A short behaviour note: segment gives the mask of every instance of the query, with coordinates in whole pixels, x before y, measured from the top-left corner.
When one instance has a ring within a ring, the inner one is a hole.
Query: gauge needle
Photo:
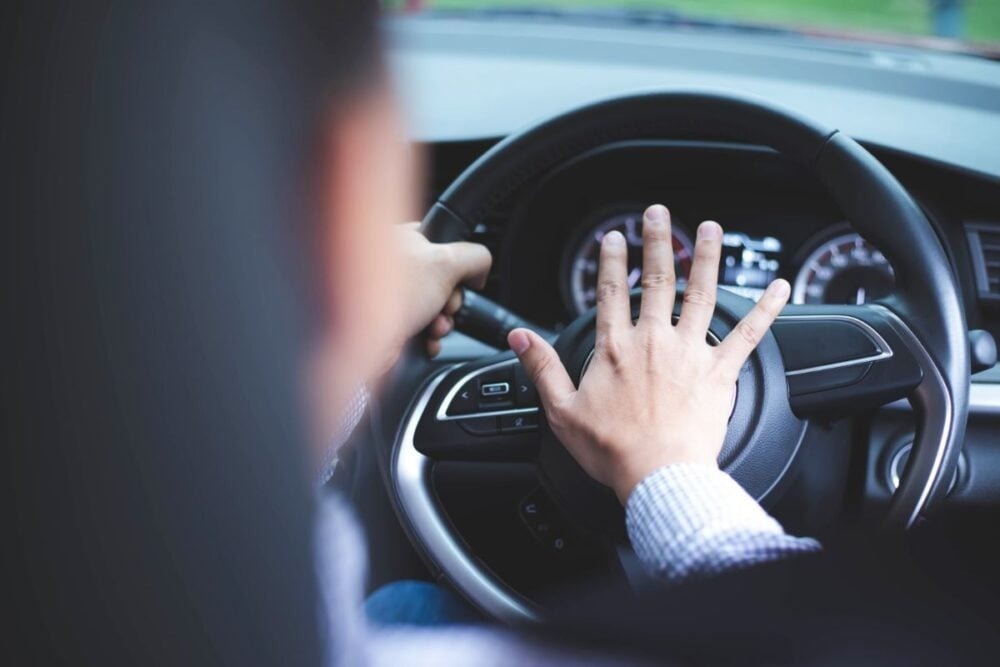
[[[639,280],[641,276],[641,269],[635,266],[629,274],[627,279],[629,288],[631,289],[635,287]]]
[[[856,296],[856,305],[864,305],[866,302],[866,288],[862,286],[858,288]]]

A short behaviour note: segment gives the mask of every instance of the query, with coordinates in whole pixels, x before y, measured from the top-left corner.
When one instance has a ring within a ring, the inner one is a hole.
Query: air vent
[[[1000,300],[1000,222],[990,223],[976,222],[967,224],[966,228],[976,277],[977,287],[981,298],[994,299]]]

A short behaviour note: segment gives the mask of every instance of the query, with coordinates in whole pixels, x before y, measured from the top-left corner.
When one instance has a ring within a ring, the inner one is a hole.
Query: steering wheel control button
[[[505,409],[512,406],[512,391],[513,375],[511,363],[483,373],[479,377],[479,389],[478,394],[480,411],[489,411]]]
[[[496,436],[499,432],[497,417],[474,417],[460,420],[459,423],[465,431],[473,435],[482,437],[487,436]]]
[[[521,500],[519,506],[519,514],[523,522],[537,542],[550,551],[556,554],[563,554],[569,552],[578,542],[573,531],[555,506],[552,500],[544,490],[537,488]]]
[[[501,433],[517,433],[529,431],[536,431],[539,427],[539,416],[537,412],[532,413],[518,413],[499,416]]]
[[[471,380],[467,382],[457,391],[448,407],[447,414],[450,416],[474,413],[478,407],[478,394],[475,380]]]
[[[510,387],[514,380],[514,373],[510,363],[486,372],[479,376],[479,394],[481,399],[486,400],[508,400],[510,397]]]
[[[489,400],[506,399],[509,395],[511,391],[510,383],[504,382],[494,382],[481,385],[480,390],[481,398]]]
[[[537,391],[534,385],[531,381],[526,371],[520,363],[514,364],[514,401],[516,406],[521,407],[538,407],[538,398]]]

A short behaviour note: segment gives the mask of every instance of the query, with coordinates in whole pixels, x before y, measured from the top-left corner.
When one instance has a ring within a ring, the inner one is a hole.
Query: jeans
[[[369,621],[376,625],[386,626],[393,625],[436,626],[455,624],[467,624],[480,622],[484,619],[474,608],[450,590],[429,582],[412,580],[401,580],[383,586],[372,593],[364,603],[364,611]]]

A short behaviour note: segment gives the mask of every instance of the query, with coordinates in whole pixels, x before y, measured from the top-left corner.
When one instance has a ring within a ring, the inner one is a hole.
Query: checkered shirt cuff
[[[362,418],[367,407],[369,399],[369,392],[364,385],[360,384],[355,391],[340,418],[336,432],[328,443],[324,465],[319,480],[319,485],[323,486],[332,478],[339,459],[339,451],[341,447],[348,439]]]
[[[726,473],[714,467],[700,464],[676,464],[659,469],[644,479],[631,494],[626,505],[626,526],[635,552],[650,574],[674,582],[693,577],[710,575],[820,549],[819,542],[809,538],[798,538],[786,534],[778,522],[768,515],[752,497]]]

